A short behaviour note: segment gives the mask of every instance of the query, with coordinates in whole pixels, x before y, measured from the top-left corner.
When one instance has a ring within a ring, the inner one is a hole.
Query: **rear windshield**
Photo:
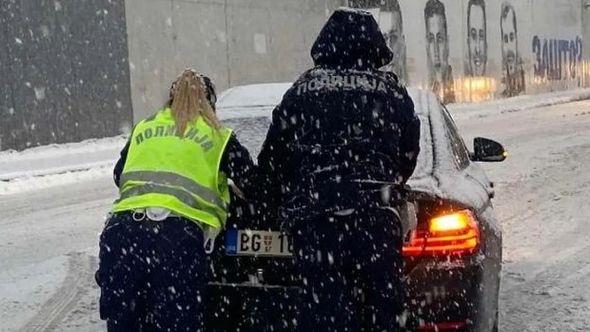
[[[266,134],[271,122],[271,117],[256,117],[254,118],[244,118],[223,120],[223,124],[234,130],[241,144],[247,148],[255,160],[260,151],[263,143],[266,137]]]
[[[249,118],[231,119],[223,121],[225,125],[233,129],[237,136],[241,144],[245,146],[255,160],[261,149],[263,143],[266,137],[266,133],[271,122],[271,117],[256,117],[254,118]],[[420,178],[428,176],[432,173],[433,161],[432,142],[430,128],[430,123],[427,116],[419,115],[421,122],[421,151],[418,157],[418,163],[412,178]]]

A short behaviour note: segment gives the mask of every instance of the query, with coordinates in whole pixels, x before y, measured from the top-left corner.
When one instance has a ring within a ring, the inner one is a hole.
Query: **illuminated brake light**
[[[431,234],[436,233],[459,231],[466,229],[469,225],[470,217],[465,213],[456,213],[447,215],[431,219],[429,225],[429,230]]]
[[[428,227],[426,230],[416,230],[412,232],[409,242],[404,245],[403,250],[403,255],[412,257],[426,255],[446,255],[453,254],[457,255],[474,253],[479,245],[480,235],[478,226],[472,213],[468,209],[450,214],[437,217],[429,220]]]

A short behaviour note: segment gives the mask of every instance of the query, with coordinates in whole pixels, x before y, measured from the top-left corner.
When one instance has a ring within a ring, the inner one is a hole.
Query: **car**
[[[400,208],[407,231],[403,248],[408,326],[417,331],[498,331],[498,303],[502,254],[502,233],[493,209],[494,186],[477,162],[501,162],[508,156],[503,146],[495,141],[483,138],[474,138],[474,152],[469,152],[448,110],[432,92],[418,89],[408,89],[421,123],[421,149],[416,170],[408,182],[407,204]],[[260,204],[243,201],[236,196],[225,232],[221,236],[211,257],[210,312],[207,318],[211,330],[227,331],[236,330],[284,331],[293,330],[297,322],[297,300],[302,286],[294,271],[292,256],[292,241],[288,235],[280,231],[272,211]],[[272,110],[280,101],[283,94],[291,84],[246,86],[231,90],[221,95],[218,109],[223,122],[234,129],[239,138],[255,156],[259,152],[271,119]],[[264,90],[268,102],[263,102],[255,92]],[[257,102],[249,102],[249,96]]]

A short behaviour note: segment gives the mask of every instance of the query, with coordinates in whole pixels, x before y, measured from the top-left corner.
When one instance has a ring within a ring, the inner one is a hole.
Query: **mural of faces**
[[[501,21],[502,52],[504,63],[509,74],[514,74],[516,70],[516,66],[518,50],[517,45],[517,38],[516,15],[512,5],[507,4],[502,14]]]
[[[486,9],[484,0],[470,0],[468,4],[467,25],[467,34],[468,55],[466,73],[471,76],[483,76],[486,74],[487,56],[487,34],[486,13]]]
[[[449,40],[448,36],[446,14],[444,5],[438,0],[429,0],[426,5],[424,12],[425,16],[426,31],[427,53],[430,81],[432,90],[440,96],[445,103],[454,102],[454,89],[453,84],[452,69],[449,63]]]
[[[406,48],[405,37],[403,31],[403,18],[400,6],[398,0],[349,0],[348,5],[353,8],[362,8],[372,13],[375,17],[380,26],[388,45],[393,52],[394,56],[393,61],[384,69],[392,71],[397,74],[402,81],[407,82],[406,55]]]
[[[510,3],[506,2],[502,4],[500,24],[501,28],[501,37],[503,72],[503,79],[505,87],[503,95],[508,97],[517,95],[521,93],[525,90],[525,86],[524,71],[522,67],[522,62],[518,52],[518,34],[516,13],[513,7]]]

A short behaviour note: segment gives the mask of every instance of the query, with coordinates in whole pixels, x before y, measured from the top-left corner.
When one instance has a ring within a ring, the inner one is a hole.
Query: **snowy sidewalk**
[[[80,177],[85,178],[108,174],[118,158],[119,152],[125,144],[125,138],[121,136],[90,140],[78,143],[45,146],[30,149],[20,152],[8,151],[0,152],[0,195],[24,191],[29,187],[47,187],[72,181]],[[484,118],[492,114],[511,112],[571,102],[590,98],[590,89],[578,89],[574,90],[536,95],[529,95],[474,104],[454,104],[447,106],[455,118]],[[86,175],[80,174],[76,175],[75,173],[86,173]]]

